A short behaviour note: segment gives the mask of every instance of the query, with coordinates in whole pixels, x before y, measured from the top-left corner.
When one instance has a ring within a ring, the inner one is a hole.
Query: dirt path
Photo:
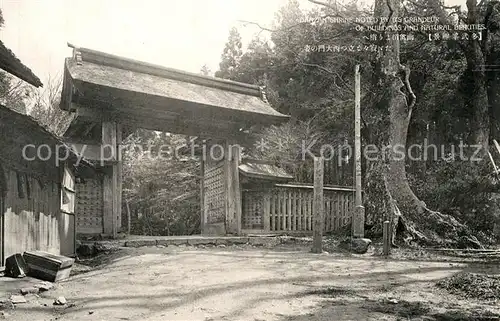
[[[479,305],[481,309],[495,309],[494,305],[484,305],[480,302],[466,301],[449,294],[434,286],[435,281],[471,267],[456,263],[389,261],[368,257],[348,257],[328,254],[318,255],[303,252],[284,250],[215,248],[207,249],[170,247],[166,248],[151,248],[125,249],[109,264],[91,272],[76,275],[40,297],[32,297],[27,304],[18,305],[15,311],[9,311],[8,319],[15,320],[241,320],[396,320],[406,313],[419,317],[419,302],[424,302],[435,309],[447,309],[454,304],[460,307],[474,307]],[[52,302],[56,296],[63,296],[69,301],[66,307],[53,307]],[[410,312],[396,313],[390,306],[399,307],[407,305]],[[388,302],[389,308],[379,302]]]

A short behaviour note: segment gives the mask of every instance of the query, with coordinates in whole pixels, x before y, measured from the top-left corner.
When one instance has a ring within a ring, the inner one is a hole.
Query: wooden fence
[[[245,230],[255,230],[267,232],[291,231],[294,232],[312,232],[313,228],[313,185],[279,184],[272,188],[263,190],[242,190],[242,228]],[[324,187],[324,199],[325,203],[324,210],[324,232],[331,232],[337,230],[350,222],[352,212],[354,208],[354,199],[355,193],[353,189],[342,187]]]

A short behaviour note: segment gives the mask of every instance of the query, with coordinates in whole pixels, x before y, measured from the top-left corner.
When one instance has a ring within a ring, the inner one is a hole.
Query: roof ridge
[[[262,86],[255,85],[207,76],[189,72],[128,58],[86,48],[80,48],[71,45],[75,51],[73,58],[77,60],[79,64],[87,62],[137,72],[148,74],[161,77],[220,89],[259,97],[264,100],[265,95]]]
[[[34,73],[30,68],[23,64],[20,60],[10,49],[6,47],[4,43],[0,39],[0,69],[1,69],[36,87],[44,87],[41,81]]]
[[[45,125],[39,122],[36,118],[29,114],[20,113],[0,103],[0,113],[4,113],[11,117],[18,117],[25,120],[27,122],[32,126],[36,127],[41,132],[49,137],[58,144],[62,145],[69,149],[73,156],[79,157],[79,155],[71,151],[71,146],[63,141],[62,137],[61,137],[55,133],[49,128]],[[82,157],[80,160],[80,163],[89,164],[87,160]]]

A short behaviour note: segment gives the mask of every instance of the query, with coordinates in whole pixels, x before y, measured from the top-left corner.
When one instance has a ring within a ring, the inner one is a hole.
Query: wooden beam
[[[172,100],[169,106],[180,104],[175,110],[166,111],[163,105],[148,104],[144,106],[144,102],[132,102],[129,100],[119,100],[115,99],[112,103],[102,100],[85,98],[80,98],[71,104],[73,109],[82,109],[81,117],[88,117],[89,119],[100,120],[104,118],[111,121],[115,120],[140,119],[144,120],[146,125],[149,125],[148,120],[152,120],[162,119],[174,121],[181,120],[186,123],[199,126],[207,124],[218,127],[234,127],[238,129],[248,127],[247,123],[248,117],[255,116],[242,114],[238,117],[225,117],[221,115],[220,108],[209,106],[190,108],[194,104],[188,104],[181,102]],[[88,114],[84,109],[88,109]]]
[[[103,230],[104,234],[111,235],[115,238],[117,234],[116,225],[116,204],[117,200],[115,196],[117,188],[116,165],[108,167],[103,179]],[[102,122],[102,145],[106,146],[106,148],[116,152],[117,144],[116,137],[117,129],[116,122]]]
[[[176,120],[179,116],[178,114],[166,112],[160,112],[153,110],[145,110],[141,109],[137,110],[130,109],[122,110],[115,109],[111,107],[106,108],[102,107],[91,108],[83,105],[73,103],[75,106],[77,117],[85,119],[93,120],[98,121],[115,121],[123,119],[135,119],[136,117],[145,118],[149,118],[167,120]]]
[[[248,164],[248,163],[253,164],[257,164],[270,165],[277,166],[277,164],[278,162],[270,160],[266,160],[250,158],[246,157],[241,160],[241,163]],[[280,161],[280,164],[292,165],[296,165],[297,163],[298,162],[294,162]]]
[[[313,228],[313,242],[312,253],[322,253],[322,237],[324,222],[324,207],[323,186],[324,166],[324,162],[323,158],[319,157],[314,157],[314,183],[313,206],[313,217],[314,221]]]
[[[352,236],[358,238],[364,238],[365,210],[362,201],[362,183],[361,160],[361,124],[360,117],[361,119],[360,110],[360,76],[359,65],[355,65],[355,70],[355,184],[356,192],[354,213],[352,213]]]
[[[165,111],[162,107],[153,108],[136,103],[132,107],[129,100],[120,104],[112,104],[104,101],[89,99],[79,99],[78,102],[72,103],[72,107],[77,111],[78,117],[99,120],[105,119],[111,121],[123,119],[141,119],[145,118],[152,119],[177,120],[182,119],[183,122],[197,124],[205,124],[208,122],[213,125],[220,126],[239,126],[238,122],[233,119],[221,119],[220,115],[209,113],[206,115],[200,112],[190,111],[182,109],[178,112],[170,111]]]
[[[296,188],[313,189],[314,187],[313,185],[302,183],[294,183],[292,184],[276,184],[275,187]],[[334,191],[347,192],[355,192],[355,190],[351,188],[347,187],[336,186],[330,185],[324,185],[323,189],[326,190]]]
[[[181,119],[176,117],[168,117],[162,118],[151,115],[135,114],[133,115],[99,110],[81,106],[83,107],[78,107],[77,116],[79,118],[96,122],[107,121],[122,123],[132,127],[163,131],[172,133],[183,134],[193,136],[205,136],[217,138],[225,138],[232,135],[236,140],[245,134],[239,132],[238,124],[234,123],[219,121]]]
[[[119,230],[119,220],[120,216],[118,208],[119,208],[118,199],[119,188],[118,169],[118,164],[111,165],[112,169],[111,179],[112,187],[112,216],[113,214],[112,221],[112,234],[113,238],[116,238]]]
[[[121,146],[122,142],[122,124],[118,123],[116,125],[116,149],[117,161],[113,170],[113,173],[116,177],[117,182],[116,183],[116,188],[115,192],[116,202],[115,214],[116,218],[116,230],[120,232],[122,225],[122,204],[123,170],[123,164],[120,146]]]
[[[232,185],[233,185],[231,165],[230,159],[227,157],[229,153],[229,143],[227,139],[224,143],[224,171],[225,193],[225,217],[226,233],[235,233],[234,226],[233,208],[232,207],[233,203],[232,190],[233,189]]]
[[[112,189],[113,187],[112,180],[112,176],[110,173],[106,173],[103,176],[103,206],[102,213],[103,233],[106,235],[113,235],[113,193]]]
[[[242,224],[241,219],[242,221],[242,211],[241,192],[241,188],[239,176],[239,167],[241,156],[241,152],[238,144],[235,146],[231,146],[232,153],[228,156],[232,157],[231,161],[233,176],[233,188],[234,206],[236,226],[236,232],[239,236],[241,234]]]
[[[238,168],[241,156],[239,147],[234,145],[231,141],[227,140],[225,143],[224,153],[224,165],[226,192],[226,220],[227,232],[234,234],[241,234],[241,190],[239,178],[239,170]]]
[[[356,206],[362,205],[361,190],[361,135],[360,130],[361,126],[360,117],[360,76],[359,65],[356,65],[355,68],[355,176],[356,198]]]

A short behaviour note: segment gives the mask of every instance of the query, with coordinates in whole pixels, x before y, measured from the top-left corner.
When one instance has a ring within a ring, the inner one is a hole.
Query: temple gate
[[[73,46],[73,56],[65,60],[63,88],[60,108],[75,113],[75,117],[65,134],[65,140],[87,159],[96,163],[99,173],[95,178],[84,180],[77,184],[77,233],[102,234],[115,237],[121,228],[122,176],[121,144],[123,139],[136,129],[140,128],[214,139],[223,146],[224,154],[220,160],[208,159],[202,160],[201,215],[202,232],[208,234],[241,234],[241,194],[238,169],[240,161],[239,148],[230,148],[243,138],[245,130],[252,126],[267,126],[287,121],[289,117],[276,111],[268,104],[262,87],[185,72],[96,51]]]

